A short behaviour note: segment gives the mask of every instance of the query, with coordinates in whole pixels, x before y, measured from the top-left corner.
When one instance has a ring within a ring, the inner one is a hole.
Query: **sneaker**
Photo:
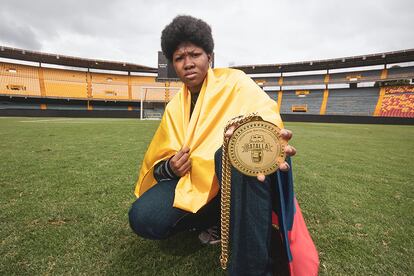
[[[202,244],[207,244],[212,245],[217,244],[221,242],[221,236],[220,229],[217,227],[219,226],[214,226],[201,232],[198,237]]]

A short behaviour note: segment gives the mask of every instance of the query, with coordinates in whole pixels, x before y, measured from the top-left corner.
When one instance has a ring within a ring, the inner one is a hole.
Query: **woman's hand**
[[[292,134],[293,135],[291,131],[286,129],[282,129],[281,131],[281,135],[282,139],[288,142],[292,138]],[[296,154],[296,150],[293,146],[287,145],[286,144],[285,150],[286,156],[293,156]],[[287,162],[284,162],[279,165],[279,169],[282,171],[287,171],[291,168]],[[225,134],[226,137],[231,137],[235,129],[235,126],[230,126],[226,133]],[[265,175],[261,174],[257,174],[257,179],[262,182],[265,180]]]
[[[283,139],[288,142],[292,137],[293,135],[291,131],[286,129],[282,129],[281,132],[282,139]],[[293,146],[287,145],[286,144],[285,151],[287,157],[293,156],[296,154],[296,150]],[[283,162],[285,163],[280,164],[279,169],[283,171],[287,171],[291,168],[290,167],[287,162]]]
[[[169,161],[170,168],[171,168],[173,172],[176,176],[181,177],[187,173],[191,168],[191,162],[189,153],[190,149],[186,146],[184,146],[181,150],[176,153]]]

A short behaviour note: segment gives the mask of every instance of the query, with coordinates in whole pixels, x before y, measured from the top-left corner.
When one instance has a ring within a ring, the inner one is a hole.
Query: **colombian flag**
[[[317,251],[310,235],[308,231],[300,208],[294,195],[293,186],[292,164],[288,158],[291,169],[287,172],[277,171],[277,180],[275,184],[279,192],[280,208],[279,216],[275,211],[272,214],[272,223],[279,227],[283,243],[284,244],[289,262],[290,275],[295,276],[310,276],[318,274],[319,263],[319,259]]]

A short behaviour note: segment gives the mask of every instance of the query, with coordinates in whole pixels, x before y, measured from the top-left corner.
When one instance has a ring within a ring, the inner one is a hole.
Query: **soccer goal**
[[[178,91],[181,87],[171,86],[140,86],[140,120],[144,120],[147,119],[152,120],[161,119],[163,113],[165,109],[165,106]]]

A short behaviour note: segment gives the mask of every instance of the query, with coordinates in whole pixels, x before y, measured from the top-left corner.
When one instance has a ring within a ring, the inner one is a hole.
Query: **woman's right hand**
[[[170,167],[176,176],[181,177],[187,173],[191,168],[191,162],[189,153],[190,149],[186,146],[184,146],[181,150],[176,153],[169,161],[169,163]]]

